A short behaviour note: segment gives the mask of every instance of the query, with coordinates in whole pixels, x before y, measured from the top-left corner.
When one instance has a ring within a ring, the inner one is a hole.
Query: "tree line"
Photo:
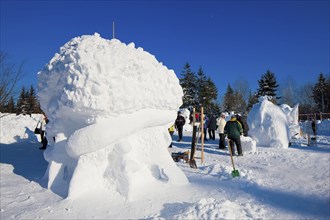
[[[0,54],[0,112],[3,113],[29,114],[36,113],[41,113],[40,105],[38,99],[37,101],[36,92],[32,84],[28,90],[23,86],[20,91],[18,98],[17,95],[17,84],[22,77],[23,73],[23,64],[17,65],[10,62],[7,54],[1,51]],[[5,114],[0,116],[2,118]]]
[[[10,96],[10,97],[7,102],[0,106],[0,112],[8,113],[23,114],[29,114],[29,115],[37,113],[42,113],[39,102],[36,95],[36,92],[33,86],[31,85],[29,89],[27,89],[23,86],[22,86],[20,94],[16,102],[13,96]]]
[[[205,110],[208,114],[218,114],[224,111],[230,112],[232,111],[246,115],[258,101],[259,97],[265,96],[275,104],[289,104],[292,108],[294,104],[299,104],[299,114],[305,114],[318,112],[329,113],[330,111],[330,75],[326,76],[322,73],[320,73],[316,83],[313,84],[309,83],[299,88],[294,87],[290,81],[279,90],[279,85],[274,74],[271,70],[267,70],[260,78],[258,81],[258,87],[256,91],[247,90],[248,86],[243,82],[236,82],[235,85],[228,84],[223,99],[222,103],[218,102],[218,91],[213,80],[205,74],[202,67],[199,67],[197,73],[191,70],[190,64],[186,63],[183,68],[180,79],[180,83],[184,92],[182,108],[187,108],[191,111],[193,107],[197,108],[203,106]]]
[[[276,104],[287,104],[291,106],[299,103],[299,113],[304,114],[320,112],[326,113],[330,113],[330,75],[326,76],[322,73],[320,73],[316,83],[309,82],[299,88],[295,87],[293,82],[289,80],[280,91],[275,74],[268,69],[261,77],[258,81],[259,87],[256,91],[248,90],[247,83],[240,81],[233,84],[228,84],[221,104],[218,98],[218,90],[213,80],[206,74],[201,65],[195,73],[191,68],[190,64],[186,63],[179,78],[184,94],[182,108],[187,108],[191,111],[193,107],[198,107],[203,106],[206,113],[213,114],[218,114],[223,111],[229,112],[234,111],[245,115],[249,112],[260,96],[267,96],[269,100]],[[36,96],[36,92],[32,85],[27,90],[23,85],[16,102],[15,95],[15,88],[22,75],[22,65],[9,64],[8,57],[5,53],[0,52],[0,112],[5,113],[28,114],[37,113],[41,113],[40,104]]]

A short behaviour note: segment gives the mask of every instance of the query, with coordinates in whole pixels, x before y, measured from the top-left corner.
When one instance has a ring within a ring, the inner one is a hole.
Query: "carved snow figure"
[[[136,48],[133,43],[127,45],[115,39],[107,40],[95,35],[77,37],[66,43],[44,68],[39,73],[38,94],[42,108],[50,120],[46,130],[48,139],[55,137],[56,141],[47,148],[44,155],[49,164],[47,172],[48,182],[48,188],[64,197],[74,198],[88,191],[95,190],[104,190],[131,200],[137,199],[140,188],[153,190],[162,189],[168,186],[188,184],[188,180],[181,170],[174,163],[167,149],[171,139],[167,130],[170,124],[175,120],[178,110],[182,103],[183,92],[178,79],[173,71],[168,69],[156,60],[156,58],[141,48]]]

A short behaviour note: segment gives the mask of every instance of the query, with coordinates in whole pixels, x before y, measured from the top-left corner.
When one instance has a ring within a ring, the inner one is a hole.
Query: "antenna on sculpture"
[[[113,20],[113,39],[115,39],[115,22]]]

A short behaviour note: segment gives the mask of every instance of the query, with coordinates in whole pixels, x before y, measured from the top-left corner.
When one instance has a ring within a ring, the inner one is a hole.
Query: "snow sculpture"
[[[50,141],[54,136],[57,140],[44,153],[46,159],[49,163],[47,172],[48,182],[48,187],[55,192],[65,197],[74,198],[87,191],[104,189],[127,199],[133,200],[137,198],[137,194],[140,188],[153,190],[172,185],[181,185],[189,182],[181,170],[176,166],[167,150],[171,140],[167,130],[169,124],[175,120],[177,111],[182,103],[183,91],[173,70],[169,70],[141,48],[136,48],[133,43],[127,45],[115,39],[107,40],[95,35],[77,37],[66,43],[44,68],[39,73],[38,94],[42,108],[50,120],[47,126],[47,136]]]
[[[259,103],[255,104],[250,111],[248,116],[249,134],[253,139],[257,141],[257,145],[262,146],[280,148],[288,148],[289,144],[289,124],[286,116],[282,110],[279,106],[273,104],[272,102],[268,101],[267,97],[259,97]]]
[[[280,106],[287,118],[287,120],[289,124],[290,132],[290,138],[296,138],[300,137],[300,133],[299,118],[298,119],[299,113],[299,104],[296,104],[292,109],[289,105],[285,104],[283,104]]]

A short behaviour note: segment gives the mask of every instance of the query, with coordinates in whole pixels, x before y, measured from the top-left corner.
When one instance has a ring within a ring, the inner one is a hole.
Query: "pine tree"
[[[327,97],[327,90],[329,86],[328,87],[326,79],[323,74],[324,73],[320,73],[318,80],[318,82],[314,85],[313,92],[313,98],[319,111],[324,112],[326,111],[324,110],[328,110],[329,103],[330,99],[328,95]]]
[[[17,109],[16,107],[17,114],[24,114],[24,115],[28,113],[28,103],[27,98],[29,93],[26,90],[24,86],[23,86],[17,103]]]
[[[258,96],[255,92],[255,94],[251,94],[253,93],[250,91],[248,101],[247,107],[246,111],[248,112],[252,109],[254,104],[258,103]]]
[[[27,100],[28,108],[27,106],[28,112],[29,114],[36,113],[40,113],[38,103],[36,96],[35,90],[33,86],[31,85],[30,89],[28,93]]]
[[[330,75],[329,73],[326,83],[326,87],[325,96],[327,99],[327,105],[325,106],[325,110],[328,114],[330,111]]]
[[[197,97],[198,103],[205,107],[206,106],[210,103],[207,102],[210,100],[206,100],[208,94],[207,93],[207,78],[202,68],[203,67],[199,67],[197,74],[197,85],[196,83],[197,91]]]
[[[15,104],[13,96],[11,96],[7,104],[5,105],[4,112],[9,113],[15,113],[16,111]]]
[[[278,95],[276,94],[278,86],[275,75],[270,70],[266,70],[268,71],[263,75],[262,76],[260,80],[258,80],[259,86],[257,93],[258,98],[262,96],[268,96],[268,99],[273,102],[276,103],[276,100],[281,98],[276,96]]]
[[[214,113],[219,111],[219,106],[216,100],[218,95],[218,91],[214,83],[211,78],[206,76],[201,66],[198,70],[197,75],[191,70],[189,63],[186,63],[183,70],[182,74],[182,78],[180,79],[180,83],[182,87],[184,92],[183,103],[182,108],[187,108],[191,111],[193,107],[198,108],[201,104],[206,112],[210,113]]]
[[[234,111],[235,107],[234,105],[235,101],[235,96],[234,91],[230,85],[231,84],[228,84],[224,97],[223,105],[223,109],[228,112],[233,111]]]
[[[209,76],[206,81],[206,100],[208,104],[206,106],[206,111],[212,114],[216,114],[220,112],[220,105],[216,102],[218,95],[218,90],[215,84]]]
[[[197,106],[197,92],[196,87],[197,79],[195,73],[191,71],[191,69],[189,63],[187,63],[184,65],[184,69],[182,72],[182,77],[180,80],[180,84],[183,90],[184,95],[183,98],[183,103],[182,108],[187,108],[191,110],[194,106]]]
[[[218,107],[216,101],[218,95],[218,91],[215,85],[215,84],[210,77],[207,77],[202,68],[203,67],[200,67],[197,73],[197,99],[199,102],[204,108],[205,112],[209,114],[216,113],[217,113],[219,109],[219,105]]]

